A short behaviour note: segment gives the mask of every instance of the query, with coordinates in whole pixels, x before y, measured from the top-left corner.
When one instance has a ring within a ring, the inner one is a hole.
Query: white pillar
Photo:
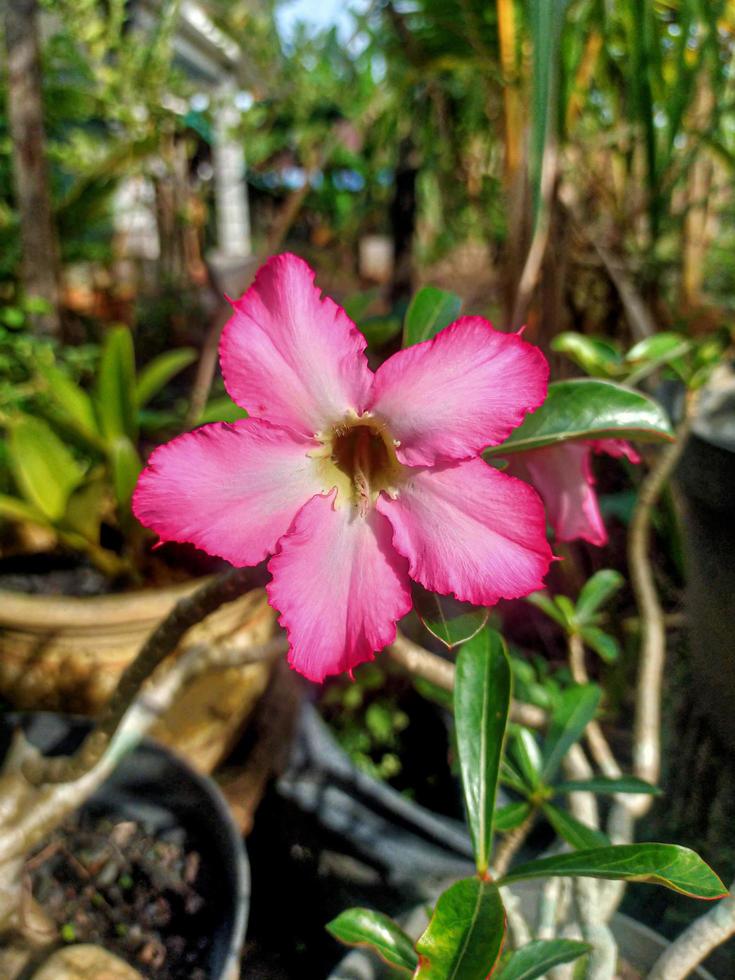
[[[227,85],[218,96],[215,117],[215,131],[213,151],[216,214],[218,234],[217,256],[223,259],[247,259],[252,255],[252,249],[249,210],[245,172],[246,167],[244,150],[241,142],[233,137],[232,132],[239,122],[240,114],[234,103],[234,91]]]

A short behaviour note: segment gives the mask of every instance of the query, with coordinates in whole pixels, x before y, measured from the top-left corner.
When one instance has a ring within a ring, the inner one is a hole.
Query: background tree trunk
[[[22,255],[22,283],[26,295],[46,301],[50,308],[48,312],[33,315],[37,332],[58,334],[60,330],[59,305],[59,253],[53,222],[45,153],[45,138],[42,112],[40,51],[36,0],[5,0],[5,30],[8,65],[8,111],[15,189],[20,220]]]

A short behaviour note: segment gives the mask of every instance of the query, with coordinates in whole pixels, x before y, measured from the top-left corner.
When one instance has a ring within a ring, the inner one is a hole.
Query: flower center
[[[375,503],[380,492],[386,492],[394,496],[402,479],[403,467],[397,459],[395,442],[384,424],[366,412],[363,416],[348,416],[327,433],[319,436],[324,448],[315,453],[319,458],[326,489],[337,486],[337,504],[350,503],[364,513]]]

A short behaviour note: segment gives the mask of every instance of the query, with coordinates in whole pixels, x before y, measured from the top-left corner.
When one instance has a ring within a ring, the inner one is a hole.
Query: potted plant
[[[368,909],[347,910],[329,926],[334,935],[348,943],[373,945],[395,967],[418,977],[539,976],[552,967],[587,956],[587,976],[613,976],[616,953],[607,920],[620,899],[620,881],[650,881],[699,899],[718,900],[727,894],[717,875],[692,851],[669,843],[633,843],[634,821],[644,813],[658,783],[662,636],[647,551],[651,506],[682,449],[659,406],[632,388],[592,380],[557,383],[547,397],[544,358],[519,336],[501,334],[480,318],[456,319],[456,300],[438,292],[419,293],[407,312],[403,349],[372,379],[363,356],[365,342],[344,314],[314,288],[312,270],[290,255],[269,261],[236,307],[220,348],[231,392],[257,414],[233,427],[219,425],[184,436],[157,450],[137,484],[135,514],[165,538],[184,537],[178,522],[185,522],[191,540],[241,565],[180,601],[142,646],[89,735],[73,755],[48,759],[17,736],[2,774],[7,821],[0,829],[0,874],[6,891],[5,924],[28,943],[31,918],[19,914],[26,855],[93,791],[179,693],[192,674],[288,655],[292,666],[313,680],[351,669],[381,648],[413,674],[453,692],[456,739],[476,873],[454,882],[438,897],[429,925],[415,944],[390,918]],[[594,576],[573,601],[545,594],[534,601],[566,632],[569,648],[569,679],[547,689],[545,706],[512,694],[512,670],[502,635],[487,625],[488,607],[502,594],[531,595],[552,560],[541,502],[529,485],[501,471],[542,452],[539,484],[560,537],[565,533],[565,510],[553,508],[559,494],[583,493],[589,529],[600,532],[587,462],[597,443],[627,438],[670,442],[644,482],[631,528],[631,565],[644,628],[631,776],[618,765],[596,719],[602,691],[586,678],[585,645],[610,653],[599,614],[619,579],[607,572]],[[269,594],[288,633],[259,645],[239,641],[190,649],[174,662],[166,661],[189,628],[260,583],[262,552],[271,552]],[[459,651],[456,666],[396,632],[395,622],[409,610],[408,573],[430,592],[454,592],[477,607],[449,615],[439,594],[431,628]],[[454,453],[468,430],[445,413],[442,426],[426,424],[447,371],[456,379],[443,396],[473,401],[474,445],[487,445],[486,427],[504,418],[504,435],[479,458],[422,463],[429,451]],[[529,942],[528,925],[510,885],[538,879],[552,882],[543,892],[543,934]],[[487,494],[474,495],[471,511],[484,516],[465,531],[472,480],[428,506],[429,488],[413,497],[429,478],[443,482],[470,464]],[[561,839],[557,850],[538,859],[514,861],[533,823],[544,820]],[[569,879],[582,938],[555,935],[564,899],[553,883]],[[712,944],[712,918],[671,948],[686,963]],[[549,454],[578,444],[579,471],[562,466],[560,490],[551,483]],[[345,386],[363,383],[364,412],[338,412]],[[400,521],[410,502],[429,507],[428,520]],[[276,386],[274,373],[285,349],[292,384]],[[402,533],[378,538],[381,515],[385,509]],[[609,826],[602,830],[596,797],[612,796]],[[251,477],[232,497],[234,467],[245,467]],[[496,810],[496,790],[502,780],[512,798]],[[727,901],[719,907],[718,937],[728,919]],[[341,343],[349,349],[335,368],[334,351]],[[677,976],[659,963],[650,976]],[[494,847],[496,829],[505,839]]]
[[[17,707],[62,709],[86,713],[97,712],[116,687],[120,675],[147,636],[181,598],[196,590],[206,579],[206,564],[193,553],[180,552],[163,560],[150,551],[150,538],[132,516],[129,501],[141,467],[139,443],[182,424],[180,406],[151,410],[150,403],[174,377],[195,359],[195,351],[187,347],[158,355],[136,374],[132,335],[126,326],[110,328],[101,349],[91,393],[74,380],[66,362],[46,349],[38,352],[25,372],[23,398],[7,406],[1,421],[7,434],[6,473],[8,492],[0,495],[0,516],[17,530],[31,527],[50,556],[46,564],[52,569],[59,550],[81,560],[62,575],[62,586],[22,574],[23,561],[15,558],[21,574],[7,576],[20,587],[0,589],[0,693]],[[205,771],[212,768],[240,729],[247,712],[263,690],[268,676],[260,666],[197,679],[181,710],[181,717],[159,733],[177,742]],[[245,638],[258,642],[271,634],[274,619],[262,593],[254,593],[197,628],[185,641],[186,645],[217,641],[239,629]],[[82,591],[88,580],[102,595],[63,595],[65,586],[80,587],[80,567]],[[215,400],[206,406],[201,420],[221,416],[222,405]],[[22,590],[41,581],[38,594]],[[5,570],[12,572],[14,560],[8,559]]]

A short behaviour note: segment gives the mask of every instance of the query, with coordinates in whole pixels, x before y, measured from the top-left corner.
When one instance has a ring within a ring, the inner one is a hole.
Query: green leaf
[[[372,289],[356,292],[347,297],[343,304],[343,308],[349,318],[357,324],[362,320],[370,306],[378,300],[380,296],[380,288],[372,288]]]
[[[112,441],[109,453],[109,458],[111,466],[116,499],[119,507],[123,513],[127,513],[134,488],[143,466],[141,459],[135,447],[130,440],[122,435]]]
[[[574,876],[645,882],[659,884],[691,897],[711,900],[726,896],[728,891],[713,870],[692,850],[677,845],[656,843],[619,845],[573,852],[536,860],[516,867],[498,883],[504,885],[533,878],[551,876]]]
[[[526,597],[526,601],[542,611],[550,618],[565,629],[571,625],[567,620],[565,613],[560,609],[552,597],[546,592],[539,591],[531,594]]]
[[[571,962],[589,951],[591,946],[582,942],[566,939],[535,940],[512,953],[510,957],[493,976],[493,980],[533,980],[542,976],[555,966]]]
[[[681,355],[691,348],[692,344],[688,338],[678,333],[664,331],[644,339],[635,344],[626,354],[625,360],[630,363],[655,361],[660,363],[664,360]]]
[[[585,643],[592,649],[607,663],[611,663],[616,662],[620,654],[620,648],[617,639],[596,626],[585,626],[581,629],[580,634]]]
[[[590,827],[580,821],[567,811],[558,808],[546,802],[542,807],[543,812],[557,834],[573,847],[579,850],[608,846],[610,842],[609,838],[601,831]]]
[[[541,783],[541,772],[543,764],[542,755],[538,743],[534,734],[526,728],[514,724],[511,728],[512,739],[511,746],[513,755],[527,787],[533,790],[537,789]]]
[[[580,738],[589,722],[594,718],[600,698],[600,689],[594,684],[572,685],[561,693],[552,712],[549,729],[544,746],[544,764],[541,777],[547,782],[552,780],[569,748]]]
[[[370,347],[379,348],[398,335],[401,331],[402,324],[399,316],[375,316],[366,318],[360,323],[359,328]]]
[[[135,391],[137,407],[145,406],[155,394],[162,390],[173,377],[192,363],[197,359],[197,351],[192,348],[181,348],[161,354],[147,364],[138,377]]]
[[[555,792],[560,793],[579,791],[586,791],[598,794],[607,794],[626,793],[660,795],[661,790],[647,782],[632,776],[610,777],[596,776],[588,779],[578,780],[570,780],[559,783],[554,786]]]
[[[576,617],[578,622],[583,622],[593,616],[624,584],[624,577],[618,571],[611,569],[603,569],[592,575],[583,586],[579,594],[576,604]]]
[[[404,324],[403,346],[408,347],[432,338],[440,331],[457,319],[463,302],[458,295],[430,286],[425,286],[414,295],[406,313]]]
[[[506,757],[502,759],[500,773],[500,781],[504,784],[523,796],[527,796],[531,788],[526,783],[521,775],[515,767],[508,759],[506,753]]]
[[[247,411],[238,406],[227,396],[220,397],[211,399],[204,408],[197,421],[197,425],[201,425],[219,421],[232,423],[248,416]]]
[[[496,809],[494,817],[494,827],[496,831],[503,832],[508,832],[518,827],[529,815],[531,811],[531,804],[519,801],[508,804]]]
[[[135,366],[132,336],[127,326],[119,326],[111,329],[107,334],[103,345],[97,382],[96,405],[101,430],[106,440],[112,440],[124,436],[134,443],[137,439],[137,406],[135,396]]]
[[[559,353],[565,354],[588,374],[593,375],[612,376],[620,372],[622,360],[620,353],[614,344],[603,338],[591,337],[571,331],[559,333],[551,342],[551,349]]]
[[[428,926],[415,945],[421,963],[414,976],[416,980],[485,980],[492,973],[499,956],[505,933],[505,915],[503,905],[496,885],[475,877],[458,881],[440,896]]]
[[[632,386],[637,384],[661,366],[668,364],[681,375],[686,370],[685,365],[679,360],[692,349],[693,344],[691,340],[675,333],[662,332],[639,342],[626,354],[626,360],[631,364],[638,364],[637,368],[630,373],[626,379],[626,383]]]
[[[102,479],[92,479],[73,492],[69,500],[63,519],[63,526],[79,534],[86,540],[96,544],[99,540],[100,527],[107,491],[107,483]]]
[[[52,521],[58,520],[65,511],[70,494],[83,479],[84,470],[49,426],[40,419],[24,416],[13,421],[9,428],[8,449],[8,462],[16,482],[24,497]]]
[[[487,623],[490,610],[459,601],[450,596],[440,596],[418,587],[414,587],[414,607],[422,623],[428,631],[443,643],[448,649],[452,649],[474,637]]]
[[[455,727],[464,795],[478,872],[483,876],[487,870],[492,850],[493,822],[498,776],[509,709],[511,690],[511,671],[503,639],[498,633],[487,627],[461,647],[457,660],[454,693]]]
[[[400,969],[413,972],[418,965],[418,958],[411,940],[392,919],[382,913],[365,908],[351,908],[341,913],[326,926],[327,931],[335,938],[346,945],[370,947],[386,962]]]
[[[662,408],[654,401],[641,393],[609,381],[586,379],[576,379],[550,383],[546,401],[517,428],[513,431],[506,441],[485,451],[485,456],[498,455],[505,456],[512,453],[540,448],[569,440],[593,440],[605,438],[632,438],[642,441],[671,440],[673,436],[669,422]]]
[[[29,503],[14,497],[3,494],[0,494],[0,517],[13,522],[29,522],[45,526],[50,526],[47,518],[41,510],[37,509]]]
[[[529,175],[531,188],[533,228],[537,226],[542,210],[542,194],[543,162],[550,149],[550,141],[558,135],[560,114],[558,110],[558,92],[560,65],[559,51],[568,0],[530,0],[528,20],[532,42],[531,105],[531,123],[529,157]]]
[[[49,395],[71,425],[93,441],[99,442],[99,431],[92,400],[87,393],[70,379],[60,370],[52,365],[40,365],[38,369],[40,374],[47,384]]]

